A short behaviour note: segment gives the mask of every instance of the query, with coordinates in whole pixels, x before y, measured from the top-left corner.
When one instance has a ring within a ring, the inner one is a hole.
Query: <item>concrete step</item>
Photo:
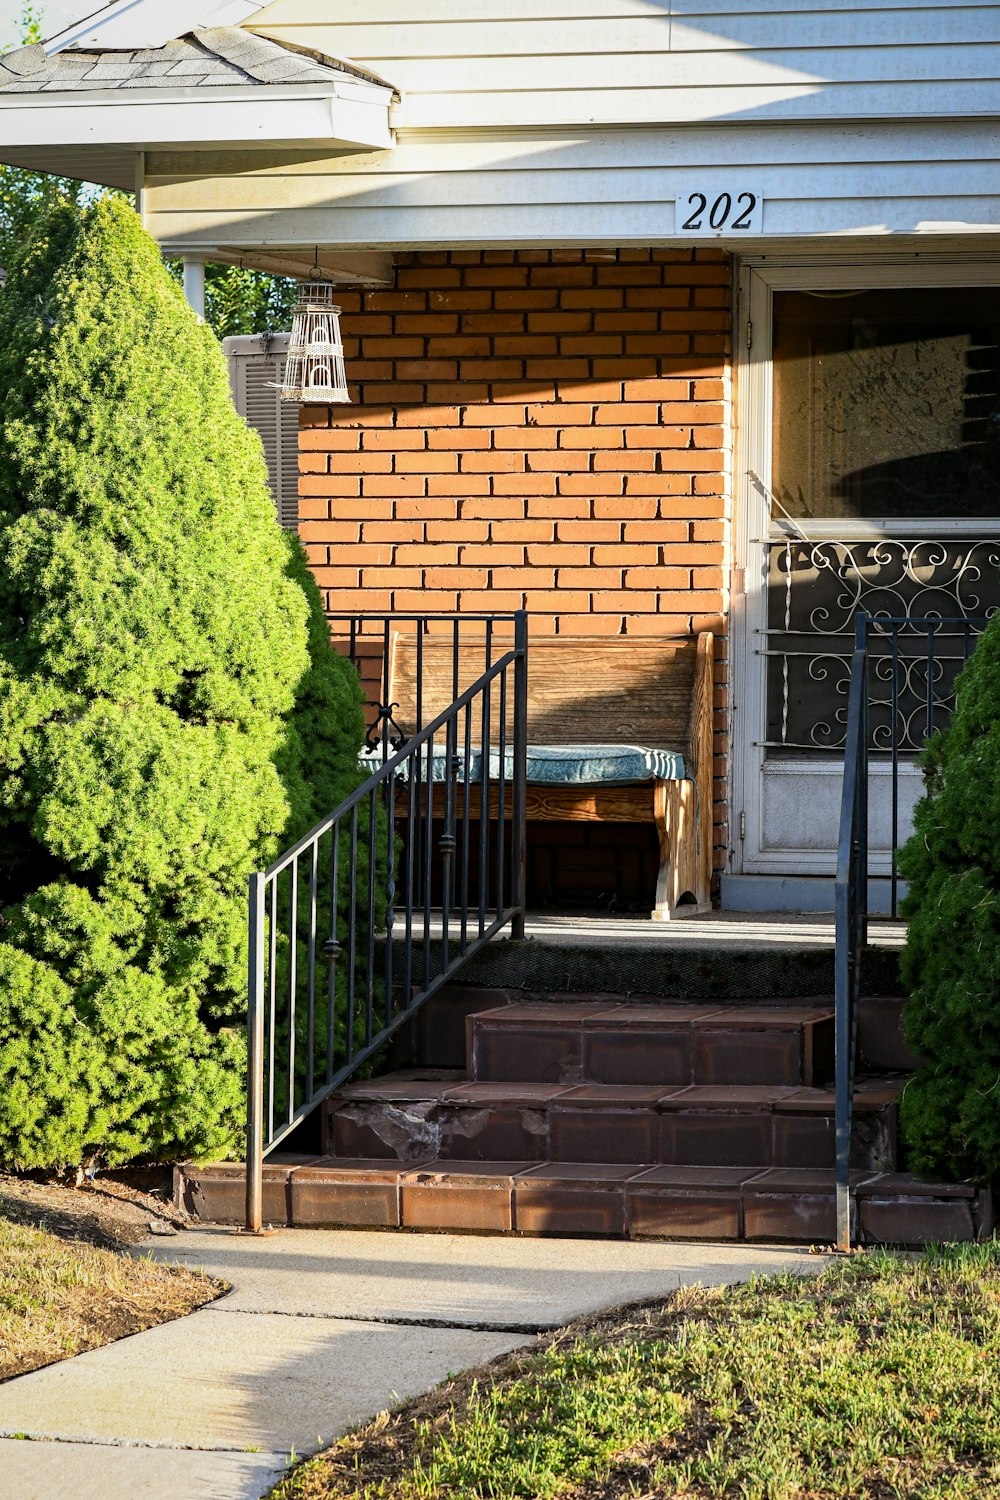
[[[585,1163],[430,1159],[404,1162],[366,1159],[286,1158],[269,1160],[265,1169],[265,1215],[273,1224],[300,1227],[343,1227],[643,1238],[778,1241],[825,1245],[835,1240],[834,1177],[832,1170],[630,1163]],[[855,1170],[851,1185],[856,1237],[861,1244],[911,1244],[987,1240],[994,1217],[989,1192],[971,1185],[928,1182],[903,1173]],[[175,1178],[177,1202],[198,1219],[238,1223],[243,1218],[244,1168],[239,1162],[180,1166]]]
[[[537,928],[526,942],[507,940],[488,943],[462,965],[461,986],[505,990],[515,996],[593,993],[722,1003],[751,996],[755,1002],[833,993],[835,978],[833,923],[827,921],[828,937],[799,936],[794,924],[777,936],[766,919],[757,931],[712,918],[666,924],[578,918],[574,931],[545,933]],[[866,948],[862,958],[861,981],[863,996],[900,994],[899,945]],[[430,943],[430,972],[439,973],[443,966],[440,940]]]
[[[708,1084],[812,1085],[832,1077],[834,1052],[834,1015],[829,1003],[763,1006],[755,1003],[719,1005],[608,1004],[598,999],[580,1003],[548,1002],[505,1005],[470,1015],[467,1021],[467,1055],[470,1077],[477,1081],[514,1081],[661,1085]]]
[[[835,1160],[835,1101],[832,1089],[793,1085],[699,1084],[568,1084],[491,1080],[468,1081],[460,1073],[418,1069],[352,1084],[334,1094],[326,1104],[324,1148],[330,1157],[407,1161],[422,1157],[489,1162],[511,1160],[587,1163],[601,1162],[799,1168],[831,1168]],[[903,1080],[860,1081],[855,1098],[853,1159],[858,1168],[889,1170],[897,1165],[897,1099]]]

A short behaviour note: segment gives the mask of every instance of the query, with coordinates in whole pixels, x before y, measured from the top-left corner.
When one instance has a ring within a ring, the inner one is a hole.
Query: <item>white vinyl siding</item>
[[[273,39],[353,61],[388,79],[403,95],[394,122],[404,128],[659,124],[729,120],[755,121],[863,120],[995,113],[1000,59],[1000,7],[991,0],[928,3],[924,0],[826,0],[583,0],[337,0],[274,0],[248,22],[249,28]]]
[[[226,338],[223,343],[229,364],[231,386],[237,410],[249,426],[258,432],[263,444],[271,488],[281,526],[294,530],[298,523],[298,405],[281,400],[276,384],[280,383],[288,339],[288,334],[276,334],[266,343],[257,336]]]
[[[410,246],[647,243],[684,237],[674,203],[714,180],[740,175],[764,197],[762,233],[770,239],[820,235],[910,235],[987,233],[1000,227],[1000,171],[993,129],[986,122],[923,122],[846,127],[716,126],[470,139],[406,132],[393,152],[335,158],[319,152],[293,160],[270,156],[148,154],[143,212],[147,228],[168,246],[314,246],[406,248]]]

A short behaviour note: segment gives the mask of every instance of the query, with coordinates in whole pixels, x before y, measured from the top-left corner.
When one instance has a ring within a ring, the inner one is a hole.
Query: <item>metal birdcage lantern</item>
[[[301,403],[331,404],[349,402],[339,317],[341,310],[334,300],[335,290],[332,282],[318,280],[299,283],[299,301],[294,307],[286,361],[280,388],[281,399]]]

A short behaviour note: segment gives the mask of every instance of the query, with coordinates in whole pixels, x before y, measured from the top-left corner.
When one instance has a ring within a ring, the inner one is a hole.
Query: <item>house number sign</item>
[[[676,216],[675,233],[693,236],[711,236],[757,234],[762,233],[763,195],[759,189],[734,184],[706,186],[702,189],[679,195],[676,201]]]

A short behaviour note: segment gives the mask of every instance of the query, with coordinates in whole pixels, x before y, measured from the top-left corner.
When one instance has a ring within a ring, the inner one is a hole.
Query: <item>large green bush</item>
[[[65,205],[52,213],[12,267],[0,298],[0,720],[0,1162],[50,1167],[95,1155],[106,1161],[239,1150],[243,1095],[247,876],[342,798],[356,782],[362,728],[359,686],[353,670],[331,651],[319,597],[298,546],[277,526],[260,443],[232,407],[224,358],[213,334],[194,317],[131,208],[110,198],[81,213]]]
[[[1000,1179],[1000,618],[990,625],[959,680],[956,709],[949,729],[933,741],[925,753],[926,794],[916,808],[914,832],[900,856],[900,871],[911,885],[903,910],[909,922],[902,973],[911,995],[905,1014],[906,1037],[929,1062],[904,1091],[901,1118],[911,1164],[920,1170],[993,1181]]]

